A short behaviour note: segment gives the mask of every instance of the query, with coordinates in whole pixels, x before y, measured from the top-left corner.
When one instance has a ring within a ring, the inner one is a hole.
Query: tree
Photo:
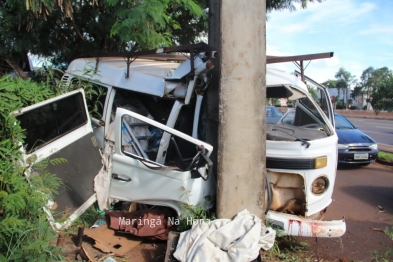
[[[372,78],[375,71],[373,67],[370,67],[368,68],[362,72],[362,74],[360,78],[361,79],[360,86],[362,90],[362,92],[365,92],[367,96],[366,97],[367,104],[369,103],[370,93],[371,90],[372,92],[373,86]]]
[[[296,10],[294,3],[299,3],[301,4],[301,8],[306,8],[309,1],[311,3],[315,1],[313,0],[267,0],[266,3],[266,8],[267,12],[269,12],[273,10],[282,10],[287,9],[292,11]],[[322,2],[322,0],[314,0],[317,2]]]
[[[350,72],[346,71],[344,68],[340,68],[338,72],[335,75],[336,80],[327,80],[321,84],[329,88],[336,88],[337,90],[338,95],[338,99],[337,102],[341,102],[339,100],[341,96],[340,97],[340,92],[341,90],[344,97],[344,98],[346,106],[347,106],[348,98],[348,90],[350,86],[356,83],[355,76],[351,75]]]
[[[67,0],[56,1],[52,0],[0,0],[0,60],[5,61],[24,77],[23,69],[16,68],[24,63],[28,52],[44,57],[51,57],[54,64],[64,69],[72,59],[91,53],[135,51],[145,49],[149,49],[176,44],[187,44],[199,42],[200,37],[206,36],[208,25],[208,17],[207,8],[210,0],[99,0],[95,1]],[[295,10],[294,3],[301,3],[301,8],[306,8],[308,2],[319,2],[323,0],[267,0],[267,11],[286,9]]]
[[[322,85],[328,88],[336,88],[337,84],[337,80],[328,80],[324,82],[323,81]],[[340,98],[339,89],[337,89],[338,93],[338,95],[336,96],[331,96],[331,100],[335,110],[336,108],[337,102],[338,102]]]
[[[383,67],[375,70],[374,71],[371,78],[371,82],[374,87],[377,87],[380,83],[380,82],[385,80],[386,79],[391,77],[392,71],[390,70],[386,67]]]
[[[73,59],[92,52],[114,52],[133,51],[153,48],[174,43],[181,44],[193,43],[200,34],[201,24],[206,23],[207,13],[202,11],[202,7],[206,4],[206,0],[195,1],[191,0],[134,0],[122,1],[116,0],[84,1],[72,0],[58,1],[48,0],[44,1],[36,0],[19,1],[15,0],[0,0],[0,13],[2,17],[0,21],[0,58],[14,57],[18,54],[26,54],[30,52],[41,56],[52,57],[55,64],[65,66]],[[186,27],[190,29],[186,35],[184,31]],[[181,25],[187,25],[183,31]]]
[[[339,90],[343,90],[344,97],[345,101],[346,107],[348,106],[348,90],[352,84],[356,83],[355,76],[351,75],[351,73],[347,71],[346,71],[342,66],[336,74],[335,77],[337,80],[336,84],[336,88]]]
[[[314,99],[314,100],[318,102],[318,98],[317,89],[309,85],[307,85],[308,90],[310,94],[311,94]]]
[[[337,82],[337,80],[328,80],[324,82],[321,84],[328,88],[336,88]]]
[[[378,113],[383,110],[386,110],[392,113],[393,109],[393,75],[392,71],[388,70],[386,72],[386,67],[378,72],[376,76],[378,79],[371,95],[371,103],[376,113]]]
[[[355,86],[353,91],[351,92],[350,97],[357,101],[357,97],[362,94],[363,94],[363,90],[362,92],[363,89],[361,85],[356,85],[358,86]]]
[[[372,67],[368,67],[368,68],[364,70],[360,78],[361,80],[359,84],[355,88],[353,96],[360,94],[366,94],[367,104],[368,106],[370,102],[370,96],[372,92],[376,89],[376,86],[380,84],[380,82],[389,77],[390,71],[387,67],[379,68],[380,69],[375,69]]]

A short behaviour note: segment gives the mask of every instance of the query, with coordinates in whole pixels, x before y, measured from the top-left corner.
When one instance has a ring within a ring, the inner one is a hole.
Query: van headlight
[[[338,144],[338,149],[347,149],[348,147],[348,145],[344,144]]]
[[[327,158],[328,157],[325,156],[321,157],[315,158],[315,169],[322,168],[327,166]]]
[[[377,144],[373,144],[368,147],[371,149],[378,149],[378,148]]]
[[[327,177],[321,176],[317,178],[313,181],[311,188],[312,193],[316,195],[319,195],[323,193],[327,190],[329,185]]]

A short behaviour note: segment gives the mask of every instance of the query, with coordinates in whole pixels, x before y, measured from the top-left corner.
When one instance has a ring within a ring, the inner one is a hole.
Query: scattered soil
[[[108,257],[112,257],[114,259],[118,262],[138,261],[139,262],[164,262],[165,258],[166,246],[166,241],[155,242],[147,240],[144,241],[133,249],[131,250],[122,257],[119,257],[114,254],[107,253],[103,253],[99,250],[93,247],[95,241],[85,236],[83,238],[83,245],[86,246],[91,256],[95,258],[97,262],[102,261]],[[65,238],[63,247],[65,251],[64,250],[64,255],[67,261],[78,261],[78,258],[81,262],[80,252],[81,248],[76,246],[76,235],[66,235]]]

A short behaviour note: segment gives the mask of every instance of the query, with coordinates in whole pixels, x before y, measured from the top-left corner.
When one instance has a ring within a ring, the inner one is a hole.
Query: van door
[[[52,226],[58,230],[65,229],[81,214],[96,201],[93,180],[101,168],[101,158],[88,114],[84,93],[81,89],[39,103],[19,110],[15,114],[25,132],[26,139],[23,144],[24,155],[23,160],[26,166],[32,162],[37,163],[45,160],[47,164],[47,169],[50,173],[55,174],[61,179],[62,183],[51,206],[51,210],[45,208]],[[26,174],[27,176],[36,175],[36,166],[33,165]]]
[[[335,122],[333,106],[331,102],[330,95],[327,89],[327,88],[308,77],[306,76],[305,75],[306,84],[310,84],[318,89],[318,97],[319,101],[317,101],[321,108],[329,119],[333,127],[335,127]],[[295,72],[296,77],[300,77],[300,72],[296,71]]]
[[[151,119],[119,107],[116,112],[116,117],[112,127],[114,143],[114,151],[112,160],[109,196],[112,199],[155,205],[169,206],[181,214],[181,204],[204,204],[207,208],[210,204],[204,201],[206,196],[214,197],[215,192],[213,180],[210,175],[212,171],[212,163],[209,157],[213,149],[211,145],[168,127]],[[157,155],[162,153],[164,164],[156,163]],[[164,141],[170,141],[169,145]]]

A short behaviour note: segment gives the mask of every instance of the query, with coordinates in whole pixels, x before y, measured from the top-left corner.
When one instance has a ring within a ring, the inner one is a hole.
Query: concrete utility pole
[[[266,64],[266,38],[265,34],[266,18],[266,0],[249,0],[247,1],[220,1],[221,33],[219,54],[220,58],[219,121],[217,192],[217,214],[219,218],[231,218],[243,209],[247,209],[252,213],[264,219],[265,180],[266,172],[265,163],[266,141],[266,84],[265,80]]]
[[[217,174],[217,159],[218,143],[219,99],[219,84],[220,74],[219,74],[221,50],[220,45],[221,37],[220,20],[221,22],[220,9],[220,0],[209,0],[209,22],[208,43],[212,50],[218,51],[218,58],[214,62],[215,66],[211,71],[213,75],[206,94],[206,105],[205,109],[206,115],[206,141],[214,147],[214,150],[210,158],[211,158],[214,164],[214,174]]]

